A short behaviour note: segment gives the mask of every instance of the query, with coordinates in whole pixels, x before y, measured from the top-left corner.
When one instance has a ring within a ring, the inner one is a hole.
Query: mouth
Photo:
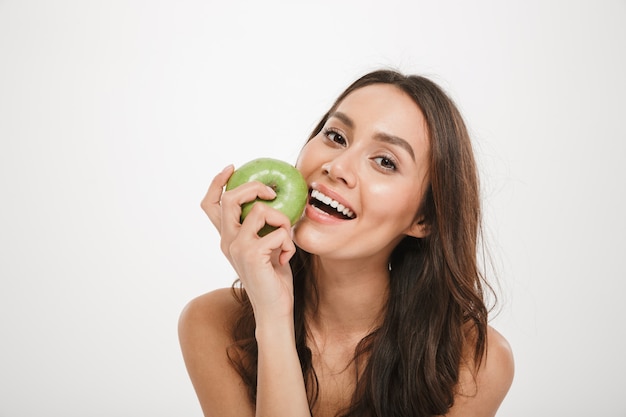
[[[356,218],[356,215],[352,209],[326,195],[317,189],[312,189],[310,193],[309,204],[318,209],[333,217],[344,220],[351,220]]]

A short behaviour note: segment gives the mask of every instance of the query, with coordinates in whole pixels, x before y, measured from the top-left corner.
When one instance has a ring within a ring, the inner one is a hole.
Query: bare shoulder
[[[180,324],[184,326],[188,324],[191,325],[197,324],[208,325],[221,327],[228,322],[237,309],[238,304],[233,295],[231,288],[221,288],[199,296],[191,300],[184,308],[180,317]]]
[[[468,368],[464,367],[461,369],[458,392],[455,398],[455,403],[446,416],[451,417],[461,416],[466,417],[488,417],[495,416],[498,409],[510,389],[514,375],[514,360],[512,350],[506,338],[490,326],[487,333],[487,348],[485,356],[478,372],[473,372]]]
[[[239,304],[234,297],[230,288],[224,288],[207,293],[191,300],[185,307],[180,316],[178,329],[181,348],[187,370],[203,410],[205,416],[252,416],[253,412],[251,406],[247,400],[247,394],[239,376],[231,365],[227,353],[227,349],[233,341],[229,330],[232,324]]]
[[[234,316],[239,305],[232,294],[232,289],[226,288],[222,288],[202,295],[193,299],[186,305],[181,313],[179,320],[179,336],[183,351],[185,354],[185,348],[197,346],[200,343],[210,343],[213,348],[226,347],[231,341],[229,330]]]

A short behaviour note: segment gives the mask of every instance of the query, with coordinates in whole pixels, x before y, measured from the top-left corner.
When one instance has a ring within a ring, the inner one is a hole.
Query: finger
[[[266,225],[272,226],[274,228],[285,228],[285,230],[289,231],[291,227],[290,222],[286,215],[268,205],[261,202],[256,202],[250,211],[242,224],[242,233],[257,233]]]
[[[210,219],[214,226],[220,231],[221,217],[221,210],[220,203],[223,192],[223,188],[234,171],[234,166],[231,164],[224,168],[220,173],[215,176],[210,185],[205,196],[201,202],[201,206]]]
[[[269,246],[277,248],[278,255],[273,262],[277,262],[278,265],[283,266],[287,264],[296,251],[296,247],[291,237],[291,233],[282,226],[265,236],[265,239]]]
[[[275,198],[276,194],[274,190],[260,182],[255,181],[243,184],[231,190],[227,191],[222,195],[221,210],[221,222],[222,232],[229,234],[237,233],[240,227],[242,210],[241,206],[246,203],[254,201],[257,199],[266,200],[271,200]]]
[[[256,203],[241,226],[241,234],[246,235],[250,235],[255,234],[254,238],[260,239],[257,234],[266,224],[277,228],[262,238],[267,246],[273,251],[278,250],[278,255],[276,259],[280,265],[285,265],[295,253],[296,249],[291,236],[291,224],[287,216],[281,212],[267,205],[260,203]]]
[[[291,258],[295,255],[296,251],[296,247],[293,241],[291,236],[291,232],[287,231],[283,228],[279,228],[273,233],[277,234],[281,234],[284,236],[281,236],[282,242],[280,253],[278,260],[279,265],[283,266],[288,264]]]

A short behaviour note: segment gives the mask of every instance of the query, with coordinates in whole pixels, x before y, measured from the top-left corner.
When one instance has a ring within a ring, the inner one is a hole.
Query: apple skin
[[[242,223],[256,202],[261,202],[280,211],[288,217],[292,226],[300,219],[308,198],[308,186],[302,175],[295,167],[288,163],[277,159],[269,158],[258,158],[247,163],[236,169],[229,179],[226,186],[227,191],[245,183],[253,181],[258,181],[272,188],[276,193],[276,198],[269,200],[258,199],[243,204],[241,218]],[[259,232],[259,236],[264,236],[276,228],[266,224]]]

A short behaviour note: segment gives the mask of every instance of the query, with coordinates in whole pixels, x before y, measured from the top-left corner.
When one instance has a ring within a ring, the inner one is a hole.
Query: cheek
[[[420,201],[419,190],[415,190],[414,186],[397,187],[399,185],[391,183],[373,184],[366,189],[368,194],[367,201],[374,206],[374,211],[383,217],[388,218],[392,216],[404,223],[406,219],[412,220],[416,215]]]
[[[367,194],[367,200],[376,205],[390,209],[399,206],[406,206],[409,200],[410,193],[407,187],[399,187],[397,183],[393,183],[393,181],[381,182],[370,181],[368,182],[366,178],[363,182],[364,190]]]
[[[316,156],[320,153],[315,151],[315,146],[314,139],[312,139],[303,147],[299,155],[295,166],[305,177],[312,172],[312,170],[316,163]]]

